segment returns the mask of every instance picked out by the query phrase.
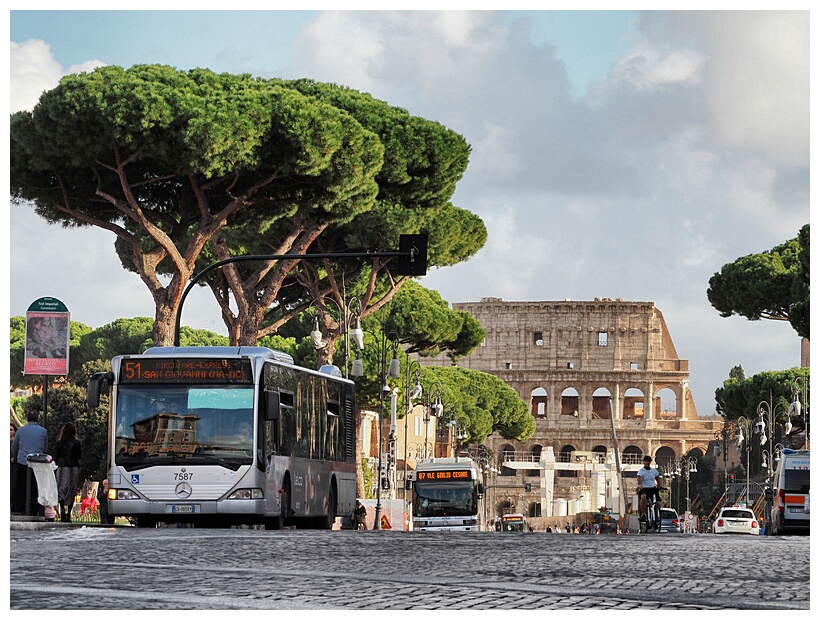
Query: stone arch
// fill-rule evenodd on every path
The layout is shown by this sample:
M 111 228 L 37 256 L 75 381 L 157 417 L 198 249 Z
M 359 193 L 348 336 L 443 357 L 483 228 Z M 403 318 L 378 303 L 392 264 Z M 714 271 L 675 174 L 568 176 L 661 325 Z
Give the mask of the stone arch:
M 564 389 L 561 394 L 561 416 L 571 416 L 577 418 L 579 415 L 579 410 L 580 406 L 578 390 L 571 386 Z
M 655 467 L 658 468 L 662 467 L 666 468 L 678 458 L 674 449 L 667 446 L 661 446 L 656 452 L 654 456 Z
M 654 402 L 656 406 L 654 410 L 656 413 L 655 417 L 659 420 L 666 420 L 678 418 L 678 396 L 674 389 L 667 387 L 662 387 L 655 392 Z
M 505 466 L 503 463 L 506 453 L 514 453 L 515 449 L 513 445 L 509 444 L 505 444 L 501 446 L 502 462 L 498 464 L 500 465 L 500 476 L 516 476 L 516 470 L 512 468 Z
M 624 393 L 622 413 L 622 419 L 646 419 L 645 402 L 645 397 L 643 391 L 638 388 L 630 387 Z
M 593 453 L 596 458 L 597 462 L 604 463 L 606 460 L 606 456 L 609 449 L 605 446 L 600 444 L 593 447 L 592 450 Z
M 540 462 L 541 454 L 544 448 L 539 444 L 534 444 L 531 449 L 531 454 L 533 463 L 537 463 Z M 540 476 L 540 467 L 535 469 L 528 470 L 526 475 L 531 476 Z
M 639 447 L 634 445 L 630 445 L 623 450 L 621 459 L 623 464 L 642 464 L 643 450 Z
M 572 458 L 571 452 L 576 451 L 576 447 L 570 444 L 565 444 L 560 450 L 558 456 L 559 462 L 571 462 Z M 558 478 L 564 478 L 568 477 L 573 478 L 577 477 L 577 472 L 573 470 L 565 470 L 561 469 L 557 471 Z
M 498 503 L 498 514 L 501 515 L 514 513 L 515 511 L 512 504 L 509 500 L 503 500 Z
M 576 451 L 576 447 L 571 444 L 567 444 L 560 448 L 556 459 L 560 462 L 571 462 L 571 454 L 569 453 Z
M 531 414 L 537 419 L 543 419 L 547 417 L 548 411 L 548 399 L 549 395 L 546 389 L 542 387 L 536 387 L 531 394 Z
M 606 387 L 599 387 L 592 393 L 592 419 L 610 419 L 610 407 L 611 391 Z
M 705 457 L 705 448 L 698 446 L 694 447 L 687 452 L 687 456 L 691 456 L 703 461 Z

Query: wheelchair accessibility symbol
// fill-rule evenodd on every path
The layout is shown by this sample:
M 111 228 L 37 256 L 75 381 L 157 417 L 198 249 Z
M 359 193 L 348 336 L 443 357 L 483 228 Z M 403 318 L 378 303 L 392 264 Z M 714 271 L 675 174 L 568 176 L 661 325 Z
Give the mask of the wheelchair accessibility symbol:
M 131 483 L 134 484 L 139 484 L 140 480 L 140 475 L 138 474 L 132 474 L 131 477 Z

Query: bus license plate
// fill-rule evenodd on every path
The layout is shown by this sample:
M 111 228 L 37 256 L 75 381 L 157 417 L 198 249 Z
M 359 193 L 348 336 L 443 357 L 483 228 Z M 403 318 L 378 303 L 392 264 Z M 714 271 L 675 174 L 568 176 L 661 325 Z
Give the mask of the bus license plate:
M 805 512 L 804 508 L 800 507 L 799 508 L 795 507 L 790 507 L 789 510 L 789 512 L 794 513 L 801 513 L 801 514 Z
M 198 512 L 198 505 L 170 505 L 169 508 L 171 513 L 194 513 Z

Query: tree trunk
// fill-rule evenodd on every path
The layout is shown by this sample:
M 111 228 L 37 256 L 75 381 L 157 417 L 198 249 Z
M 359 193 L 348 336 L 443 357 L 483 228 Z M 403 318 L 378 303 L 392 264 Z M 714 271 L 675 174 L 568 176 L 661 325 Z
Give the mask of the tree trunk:
M 157 299 L 164 296 L 167 300 L 167 295 L 155 295 L 155 303 L 156 307 L 155 320 L 153 328 L 153 338 L 155 346 L 172 346 L 175 344 L 177 304 L 170 305 L 164 300 Z

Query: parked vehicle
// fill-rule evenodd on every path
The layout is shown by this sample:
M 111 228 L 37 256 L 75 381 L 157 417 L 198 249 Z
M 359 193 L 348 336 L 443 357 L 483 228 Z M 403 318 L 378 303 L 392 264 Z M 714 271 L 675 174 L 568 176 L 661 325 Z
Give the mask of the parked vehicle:
M 760 529 L 758 520 L 751 509 L 734 507 L 722 508 L 714 522 L 713 528 L 714 534 L 729 534 L 733 533 L 742 534 L 760 535 Z
M 676 510 L 669 508 L 661 508 L 661 519 L 660 532 L 673 533 L 682 533 L 682 525 L 681 520 Z
M 809 533 L 810 529 L 810 451 L 783 449 L 772 483 L 773 500 L 770 517 L 772 535 L 794 532 Z

